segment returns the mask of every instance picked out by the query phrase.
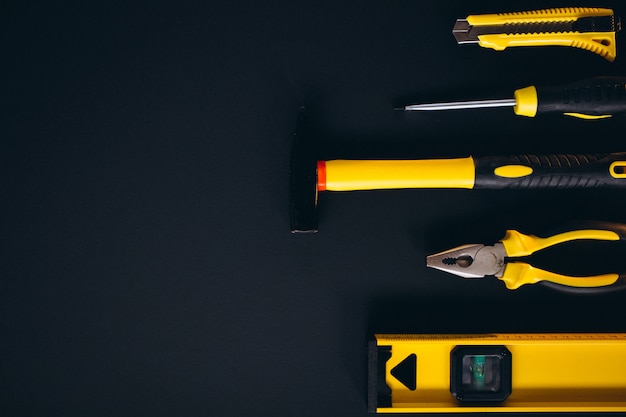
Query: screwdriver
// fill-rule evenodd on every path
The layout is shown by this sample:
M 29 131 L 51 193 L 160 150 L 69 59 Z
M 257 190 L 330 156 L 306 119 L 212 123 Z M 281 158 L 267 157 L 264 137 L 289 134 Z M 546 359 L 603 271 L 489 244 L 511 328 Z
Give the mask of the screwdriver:
M 538 114 L 557 113 L 584 119 L 599 119 L 608 118 L 618 114 L 626 113 L 626 77 L 612 77 L 606 76 L 592 78 L 564 85 L 553 87 L 539 87 L 531 86 L 515 90 L 513 98 L 486 100 L 418 104 L 404 106 L 397 109 L 407 111 L 423 111 L 497 107 L 513 107 L 514 113 L 519 116 L 534 117 Z

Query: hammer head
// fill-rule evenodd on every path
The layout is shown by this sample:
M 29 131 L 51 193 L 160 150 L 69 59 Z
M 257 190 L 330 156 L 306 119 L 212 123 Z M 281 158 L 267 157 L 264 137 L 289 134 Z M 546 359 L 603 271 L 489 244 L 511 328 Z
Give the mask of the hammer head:
M 312 233 L 317 232 L 317 202 L 318 198 L 317 177 L 317 163 L 314 142 L 307 123 L 306 111 L 302 107 L 299 113 L 297 125 L 293 140 L 290 169 L 290 220 L 292 233 Z

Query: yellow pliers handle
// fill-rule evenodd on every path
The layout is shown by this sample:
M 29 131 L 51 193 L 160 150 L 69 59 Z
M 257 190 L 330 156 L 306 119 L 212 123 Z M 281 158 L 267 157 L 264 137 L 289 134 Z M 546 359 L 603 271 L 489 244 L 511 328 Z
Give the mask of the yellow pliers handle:
M 605 287 L 616 284 L 620 278 L 620 274 L 607 274 L 584 277 L 575 277 L 558 274 L 537 268 L 523 262 L 513 262 L 506 265 L 504 276 L 500 277 L 508 289 L 514 290 L 526 284 L 533 284 L 539 282 L 550 282 L 564 286 L 570 287 L 587 288 Z
M 540 250 L 562 243 L 578 240 L 617 241 L 626 239 L 626 225 L 605 223 L 600 228 L 588 228 L 570 231 L 544 238 L 531 235 L 527 235 L 514 230 L 508 230 L 501 241 L 506 251 L 508 257 L 521 257 L 530 255 Z M 499 279 L 503 281 L 508 289 L 514 290 L 525 284 L 532 284 L 544 281 L 568 287 L 586 288 L 609 287 L 617 285 L 615 284 L 625 285 L 624 278 L 620 274 L 614 273 L 583 277 L 576 277 L 558 274 L 540 269 L 524 262 L 508 261 L 503 273 Z

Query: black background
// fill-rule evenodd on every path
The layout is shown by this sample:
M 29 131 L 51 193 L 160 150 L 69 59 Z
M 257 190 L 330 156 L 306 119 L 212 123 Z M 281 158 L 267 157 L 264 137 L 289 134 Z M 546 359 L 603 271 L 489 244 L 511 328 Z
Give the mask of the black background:
M 625 75 L 626 52 L 623 41 L 613 64 L 588 51 L 562 47 L 516 48 L 498 52 L 473 45 L 457 45 L 450 31 L 456 19 L 466 15 L 570 6 L 603 6 L 622 12 L 618 1 L 388 1 L 152 2 L 7 2 L 0 6 L 2 204 L 0 282 L 0 416 L 248 416 L 253 415 L 366 416 L 366 342 L 373 332 L 493 332 L 626 331 L 624 294 L 571 297 L 534 284 L 509 292 L 498 279 L 467 280 L 425 268 L 425 255 L 465 243 L 493 243 L 509 228 L 539 234 L 586 220 L 626 222 L 626 193 L 616 190 L 511 191 L 411 190 L 322 194 L 319 234 L 293 236 L 289 230 L 288 195 L 289 155 L 299 107 L 306 106 L 318 139 L 320 158 L 418 158 L 541 153 L 600 153 L 626 150 L 623 139 L 624 118 L 590 122 L 560 116 L 516 117 L 510 108 L 418 113 L 393 112 L 395 105 L 426 101 L 510 97 L 514 90 L 529 85 L 557 84 L 599 75 Z M 555 250 L 545 261 L 571 271 L 623 267 L 624 254 L 604 247 L 590 255 Z

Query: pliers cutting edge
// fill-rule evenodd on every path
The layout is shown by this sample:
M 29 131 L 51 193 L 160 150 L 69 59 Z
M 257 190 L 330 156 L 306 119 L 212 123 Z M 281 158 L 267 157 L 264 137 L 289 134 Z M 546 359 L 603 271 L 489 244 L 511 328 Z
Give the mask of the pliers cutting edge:
M 480 278 L 493 275 L 503 281 L 508 289 L 514 290 L 526 284 L 532 284 L 540 282 L 548 283 L 553 288 L 578 292 L 600 292 L 626 289 L 626 274 L 613 273 L 582 277 L 564 275 L 540 269 L 522 261 L 517 261 L 513 258 L 528 256 L 543 249 L 562 243 L 577 240 L 615 241 L 626 240 L 626 225 L 611 223 L 594 223 L 592 227 L 568 231 L 544 238 L 521 233 L 515 230 L 507 230 L 504 237 L 492 246 L 480 244 L 467 244 L 435 254 L 427 256 L 427 266 L 466 278 Z

